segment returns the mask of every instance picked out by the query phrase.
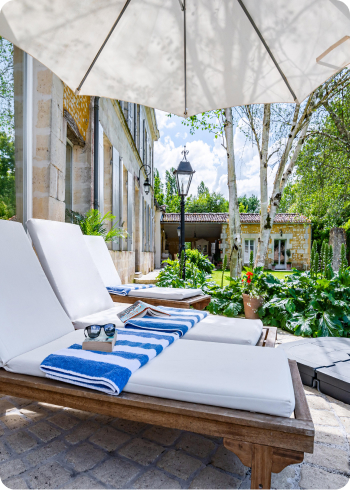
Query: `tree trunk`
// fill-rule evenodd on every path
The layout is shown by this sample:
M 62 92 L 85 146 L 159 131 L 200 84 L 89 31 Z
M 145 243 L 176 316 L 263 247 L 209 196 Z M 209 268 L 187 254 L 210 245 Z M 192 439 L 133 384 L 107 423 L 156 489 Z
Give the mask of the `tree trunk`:
M 269 137 L 270 130 L 271 110 L 270 104 L 265 104 L 264 109 L 264 114 L 262 136 L 260 156 L 260 180 L 261 202 L 260 231 L 256 256 L 255 261 L 255 267 L 264 267 L 265 259 L 267 250 L 265 250 L 264 243 L 264 232 L 269 225 L 268 208 L 268 195 L 267 172 Z
M 308 127 L 310 119 L 306 117 L 306 122 L 301 130 L 300 135 L 292 156 L 288 165 L 287 163 L 289 155 L 292 149 L 292 143 L 296 136 L 296 131 L 292 132 L 284 152 L 279 165 L 275 179 L 274 185 L 267 216 L 266 221 L 263 227 L 260 239 L 260 256 L 258 266 L 264 266 L 265 260 L 267 253 L 271 231 L 278 209 L 283 192 L 289 178 L 293 171 L 295 164 L 303 145 Z
M 228 178 L 229 202 L 229 231 L 231 248 L 230 265 L 230 277 L 239 277 L 242 271 L 242 252 L 241 229 L 236 178 L 234 153 L 233 130 L 232 108 L 225 108 L 225 115 L 226 120 L 225 125 L 225 132 L 227 152 Z

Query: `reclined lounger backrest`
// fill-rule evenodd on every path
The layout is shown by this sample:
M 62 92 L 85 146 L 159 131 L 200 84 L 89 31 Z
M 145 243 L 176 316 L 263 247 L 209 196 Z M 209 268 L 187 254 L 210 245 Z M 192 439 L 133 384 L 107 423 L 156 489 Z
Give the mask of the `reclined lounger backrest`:
M 111 256 L 104 240 L 103 237 L 99 236 L 84 235 L 83 237 L 86 244 L 93 260 L 105 286 L 106 287 L 114 287 L 119 286 L 122 284 L 118 273 L 115 267 Z
M 83 235 L 78 225 L 53 221 L 32 219 L 27 222 L 28 229 L 41 264 L 51 285 L 63 307 L 72 321 L 113 307 L 113 302 L 103 283 L 84 240 Z
M 74 331 L 73 325 L 62 308 L 45 275 L 21 223 L 0 220 L 0 365 L 4 365 L 13 358 L 42 346 Z

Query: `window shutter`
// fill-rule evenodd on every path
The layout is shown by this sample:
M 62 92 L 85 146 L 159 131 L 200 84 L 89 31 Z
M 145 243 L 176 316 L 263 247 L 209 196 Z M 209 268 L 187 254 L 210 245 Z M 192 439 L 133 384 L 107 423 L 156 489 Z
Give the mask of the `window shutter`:
M 100 122 L 99 125 L 99 148 L 98 163 L 99 167 L 98 172 L 98 194 L 99 210 L 102 215 L 104 214 L 104 157 L 103 132 L 103 128 Z
M 152 252 L 154 251 L 153 238 L 154 225 L 153 220 L 153 210 L 151 206 L 150 211 L 150 252 Z
M 142 252 L 146 251 L 145 250 L 145 207 L 144 198 L 142 195 L 141 210 L 142 229 L 141 244 L 142 242 Z
M 133 104 L 129 102 L 128 105 L 128 126 L 131 133 L 132 135 L 133 131 Z
M 127 230 L 128 234 L 127 243 L 127 250 L 130 251 L 132 250 L 132 235 L 133 229 L 132 231 L 133 219 L 133 181 L 132 174 L 129 170 L 128 172 L 128 176 L 127 195 Z
M 121 224 L 120 203 L 120 188 L 119 190 L 120 182 L 120 163 L 119 152 L 113 146 L 112 151 L 112 214 L 116 217 L 112 224 L 120 228 Z M 120 238 L 116 238 L 116 239 L 112 241 L 112 250 L 120 250 L 121 240 Z
M 143 144 L 142 160 L 145 165 L 146 163 L 146 144 L 145 137 L 146 131 L 145 124 L 145 120 L 143 120 L 143 130 L 142 134 Z
M 119 206 L 120 226 L 124 225 L 123 224 L 123 159 L 119 154 Z M 125 239 L 120 238 L 119 241 L 119 250 L 123 251 L 123 240 Z
M 146 206 L 146 244 L 145 251 L 148 252 L 149 250 L 149 207 L 147 203 Z

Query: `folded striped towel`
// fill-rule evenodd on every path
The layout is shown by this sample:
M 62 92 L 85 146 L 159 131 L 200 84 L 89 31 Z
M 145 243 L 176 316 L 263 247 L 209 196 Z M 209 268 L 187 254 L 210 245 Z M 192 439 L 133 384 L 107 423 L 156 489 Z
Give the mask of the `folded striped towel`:
M 110 293 L 123 296 L 127 296 L 132 290 L 146 289 L 151 288 L 156 286 L 152 284 L 147 285 L 145 284 L 138 284 L 140 285 L 134 284 L 125 284 L 127 285 L 123 285 L 112 287 L 107 287 L 107 291 Z
M 75 344 L 65 349 L 60 350 L 50 355 L 43 360 L 40 367 L 48 378 L 97 390 L 113 395 L 119 395 L 124 388 L 132 374 L 138 369 L 154 358 L 180 337 L 175 333 L 164 334 L 152 331 L 144 332 L 121 329 L 117 329 L 117 339 L 112 353 L 82 350 L 82 345 Z
M 147 315 L 142 318 L 132 318 L 125 323 L 125 328 L 160 331 L 170 333 L 177 333 L 181 337 L 187 333 L 193 326 L 205 318 L 209 314 L 205 311 L 201 311 L 190 309 L 182 309 L 157 306 L 158 309 L 171 314 L 171 317 L 161 317 L 157 318 L 152 316 Z

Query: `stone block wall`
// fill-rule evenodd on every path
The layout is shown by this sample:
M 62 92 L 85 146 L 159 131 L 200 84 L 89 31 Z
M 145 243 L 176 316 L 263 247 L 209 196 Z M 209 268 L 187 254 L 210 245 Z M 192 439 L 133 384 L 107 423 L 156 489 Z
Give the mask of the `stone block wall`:
M 135 252 L 131 251 L 114 251 L 110 250 L 111 257 L 118 273 L 121 279 L 122 284 L 133 283 L 134 279 L 135 271 Z
M 145 275 L 154 270 L 154 253 L 152 252 L 140 252 L 140 272 Z

